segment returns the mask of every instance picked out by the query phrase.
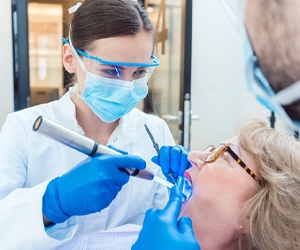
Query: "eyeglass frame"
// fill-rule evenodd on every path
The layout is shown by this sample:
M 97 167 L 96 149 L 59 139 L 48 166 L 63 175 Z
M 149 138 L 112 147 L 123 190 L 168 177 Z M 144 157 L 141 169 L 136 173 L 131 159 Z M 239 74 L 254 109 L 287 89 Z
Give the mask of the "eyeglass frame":
M 81 55 L 86 58 L 90 59 L 95 60 L 102 64 L 116 66 L 126 66 L 145 67 L 155 67 L 159 65 L 160 63 L 158 58 L 153 55 L 151 55 L 151 59 L 153 60 L 153 63 L 141 63 L 123 62 L 116 62 L 108 61 L 101 59 L 98 57 L 91 55 L 89 55 L 84 51 L 80 49 L 75 48 L 76 51 Z M 69 44 L 69 42 L 67 39 L 63 38 L 62 37 L 62 41 Z
M 217 147 L 211 145 L 204 149 L 204 152 L 211 153 L 215 151 L 215 153 L 211 160 L 208 160 L 209 155 L 207 155 L 206 159 L 203 161 L 206 163 L 213 163 L 225 153 L 228 152 L 231 157 L 250 175 L 255 181 L 257 181 L 260 186 L 262 186 L 262 182 L 254 173 L 240 158 L 229 146 L 225 144 L 222 144 Z M 221 149 L 221 151 L 219 153 L 217 149 Z

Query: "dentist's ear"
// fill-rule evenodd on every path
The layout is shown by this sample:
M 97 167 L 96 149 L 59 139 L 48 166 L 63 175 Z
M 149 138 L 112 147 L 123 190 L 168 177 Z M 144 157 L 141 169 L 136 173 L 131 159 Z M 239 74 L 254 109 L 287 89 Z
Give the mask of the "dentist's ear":
M 73 54 L 69 44 L 64 44 L 63 47 L 63 64 L 65 69 L 70 73 L 75 73 L 76 71 L 76 65 L 75 61 L 76 59 Z

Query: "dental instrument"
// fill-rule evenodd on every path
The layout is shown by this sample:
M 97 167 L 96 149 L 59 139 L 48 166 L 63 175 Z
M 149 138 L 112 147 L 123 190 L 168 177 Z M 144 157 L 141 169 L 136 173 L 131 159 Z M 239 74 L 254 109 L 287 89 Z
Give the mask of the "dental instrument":
M 189 200 L 192 195 L 192 193 L 193 191 L 191 182 L 188 177 L 184 176 L 183 184 L 182 193 L 182 202 Z
M 192 185 L 189 179 L 185 176 L 183 176 L 183 181 L 182 198 L 182 202 L 187 201 L 192 195 Z M 154 148 L 158 156 L 160 155 L 159 146 L 157 142 L 155 140 L 151 132 L 146 124 L 144 124 L 146 130 L 152 142 Z M 158 182 L 170 188 L 174 185 L 176 185 L 176 183 L 174 175 L 170 170 L 168 173 L 168 174 L 171 178 L 173 182 L 173 184 L 167 181 L 160 179 Z M 164 181 L 164 184 L 160 182 Z
M 65 145 L 77 150 L 89 156 L 94 156 L 104 154 L 119 155 L 123 155 L 115 150 L 100 144 L 93 140 L 77 133 L 62 126 L 42 116 L 39 116 L 34 123 L 33 130 L 49 137 L 64 144 Z M 152 171 L 148 169 L 140 170 L 132 168 L 121 169 L 130 175 L 133 176 L 148 180 L 153 180 L 157 182 L 160 178 L 154 175 Z M 162 183 L 160 184 L 167 185 Z
M 151 132 L 146 124 L 144 124 L 146 130 L 152 142 L 154 148 L 158 156 L 160 155 L 159 145 L 158 144 L 155 140 Z M 169 170 L 168 174 L 171 179 L 174 185 L 176 182 L 175 177 L 173 173 L 170 171 Z

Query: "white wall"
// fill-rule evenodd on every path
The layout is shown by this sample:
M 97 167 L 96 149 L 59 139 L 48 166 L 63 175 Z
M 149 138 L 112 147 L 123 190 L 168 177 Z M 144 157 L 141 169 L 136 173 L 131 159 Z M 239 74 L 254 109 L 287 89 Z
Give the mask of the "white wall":
M 191 101 L 192 113 L 200 116 L 200 121 L 192 121 L 191 134 L 191 149 L 200 150 L 211 144 L 218 145 L 222 140 L 227 139 L 235 135 L 234 125 L 242 118 L 252 117 L 261 118 L 267 121 L 271 113 L 260 105 L 252 95 L 247 91 L 244 79 L 244 69 L 243 46 L 242 39 L 233 27 L 229 18 L 218 0 L 193 0 L 193 24 L 192 57 L 192 87 Z
M 0 127 L 2 126 L 8 113 L 12 112 L 14 108 L 13 93 L 13 70 L 12 65 L 13 61 L 12 56 L 12 38 L 11 15 L 11 0 L 2 0 L 0 11 L 0 35 L 1 33 L 0 44 L 1 51 L 0 58 Z

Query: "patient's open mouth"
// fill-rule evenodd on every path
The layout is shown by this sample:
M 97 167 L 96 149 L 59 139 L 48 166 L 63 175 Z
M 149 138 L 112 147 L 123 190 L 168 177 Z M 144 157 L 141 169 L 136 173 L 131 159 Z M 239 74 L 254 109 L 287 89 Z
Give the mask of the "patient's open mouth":
M 184 174 L 184 178 L 183 191 L 182 191 L 183 193 L 182 202 L 184 202 L 188 200 L 192 195 L 192 183 L 190 175 L 186 172 Z

